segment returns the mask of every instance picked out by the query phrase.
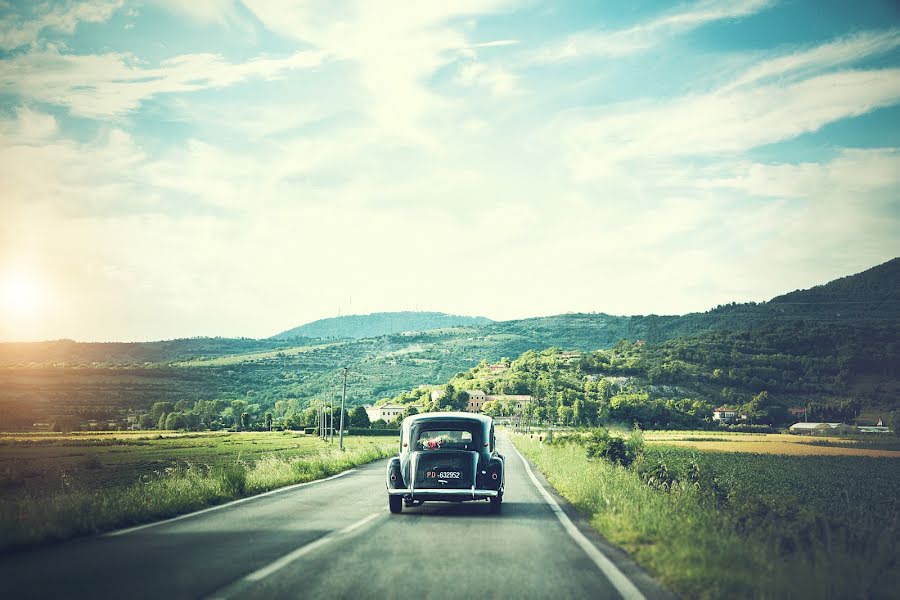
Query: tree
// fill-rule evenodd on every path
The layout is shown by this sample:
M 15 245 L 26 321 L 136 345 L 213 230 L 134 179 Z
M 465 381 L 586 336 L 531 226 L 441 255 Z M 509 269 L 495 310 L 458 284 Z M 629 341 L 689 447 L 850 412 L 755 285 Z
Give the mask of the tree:
M 265 426 L 268 431 L 271 431 L 272 429 L 273 416 L 271 412 L 266 412 L 264 417 L 265 421 Z
M 895 410 L 890 413 L 888 418 L 888 422 L 893 431 L 896 436 L 900 437 L 900 410 Z
M 171 402 L 156 402 L 152 404 L 150 411 L 150 415 L 154 422 L 158 422 L 163 415 L 170 412 L 174 411 L 174 404 Z
M 165 429 L 170 430 L 182 430 L 188 428 L 188 421 L 184 413 L 178 412 L 171 412 L 166 416 Z
M 388 423 L 383 419 L 380 418 L 371 423 L 371 428 L 374 429 L 386 429 L 388 425 Z
M 233 400 L 231 403 L 232 413 L 235 427 L 240 427 L 242 422 L 242 416 L 245 411 L 247 406 L 247 402 L 242 400 Z
M 469 398 L 469 394 L 464 390 L 456 390 L 452 396 L 448 393 L 444 398 L 445 406 L 451 410 L 460 411 L 464 410 L 468 406 Z
M 250 428 L 250 414 L 247 412 L 243 412 L 240 417 L 241 421 L 242 429 L 247 430 Z
M 408 407 L 404 409 L 403 413 L 400 416 L 405 419 L 405 418 L 419 413 L 418 409 L 414 406 L 408 406 Z
M 371 425 L 370 419 L 367 412 L 363 406 L 356 406 L 350 413 L 349 422 L 350 420 L 350 426 L 356 428 L 369 428 Z

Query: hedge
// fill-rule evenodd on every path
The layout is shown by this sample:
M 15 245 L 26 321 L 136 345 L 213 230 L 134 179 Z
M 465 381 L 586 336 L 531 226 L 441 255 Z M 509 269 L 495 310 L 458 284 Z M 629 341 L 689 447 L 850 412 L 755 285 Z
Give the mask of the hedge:
M 351 428 L 347 431 L 350 435 L 373 436 L 392 436 L 399 437 L 400 432 L 399 429 L 378 429 L 356 428 Z

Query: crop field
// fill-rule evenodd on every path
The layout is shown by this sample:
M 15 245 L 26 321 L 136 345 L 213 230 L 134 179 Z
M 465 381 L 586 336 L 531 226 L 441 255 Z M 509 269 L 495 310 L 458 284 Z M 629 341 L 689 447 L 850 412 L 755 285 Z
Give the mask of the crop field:
M 773 454 L 769 453 L 704 451 L 653 442 L 646 444 L 643 452 L 627 469 L 599 458 L 588 459 L 583 444 L 555 442 L 541 447 L 530 437 L 513 435 L 515 445 L 541 469 L 558 491 L 591 518 L 591 524 L 612 542 L 624 548 L 679 595 L 701 598 L 791 597 L 796 598 L 893 598 L 900 582 L 900 459 L 887 457 Z M 732 441 L 736 445 L 761 443 L 799 445 L 820 451 L 834 448 L 772 440 L 768 442 Z
M 235 365 L 247 362 L 275 359 L 294 356 L 312 351 L 343 345 L 343 343 L 336 342 L 311 345 L 282 348 L 275 350 L 262 351 L 243 354 L 237 354 L 219 357 L 200 358 L 174 363 L 173 366 L 184 367 L 222 366 Z
M 169 516 L 287 485 L 320 478 L 394 453 L 396 442 L 390 437 L 344 436 L 345 452 L 338 452 L 337 444 L 291 432 L 218 432 L 183 434 L 149 432 L 93 434 L 5 434 L 0 437 L 0 550 L 47 540 L 100 531 Z
M 805 456 L 863 456 L 900 458 L 900 440 L 893 436 L 840 438 L 783 434 L 718 433 L 702 431 L 698 432 L 650 432 L 645 435 L 645 440 L 652 445 L 664 445 L 691 448 L 703 451 L 720 452 L 734 452 Z

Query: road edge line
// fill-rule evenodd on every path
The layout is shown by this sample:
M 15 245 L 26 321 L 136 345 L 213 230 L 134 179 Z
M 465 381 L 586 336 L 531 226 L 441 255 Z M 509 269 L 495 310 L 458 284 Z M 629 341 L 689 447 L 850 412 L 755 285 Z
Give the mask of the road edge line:
M 525 458 L 510 439 L 510 445 L 521 460 L 532 482 L 558 519 L 567 533 L 582 549 L 606 577 L 624 599 L 629 600 L 647 600 L 644 595 L 631 580 L 578 529 L 552 496 L 537 479 Z
M 329 477 L 287 486 L 279 488 L 251 496 L 241 498 L 221 504 L 209 507 L 162 520 L 117 530 L 101 534 L 101 537 L 113 537 L 128 534 L 153 527 L 170 523 L 232 506 L 252 500 L 289 491 L 303 487 L 325 482 L 339 478 L 354 472 L 357 468 L 352 468 Z

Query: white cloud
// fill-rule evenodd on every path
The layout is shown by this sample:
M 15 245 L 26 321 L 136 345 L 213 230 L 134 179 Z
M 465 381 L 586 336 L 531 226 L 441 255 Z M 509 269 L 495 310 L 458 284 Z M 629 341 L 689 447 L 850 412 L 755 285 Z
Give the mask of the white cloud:
M 59 31 L 70 34 L 74 32 L 78 24 L 82 22 L 98 23 L 107 21 L 123 4 L 125 0 L 93 0 L 91 1 L 69 1 L 52 8 L 43 3 L 35 3 L 31 9 L 33 14 L 10 14 L 0 22 L 0 49 L 10 50 L 36 42 L 41 32 L 47 29 Z
M 135 56 L 123 53 L 111 53 L 99 55 L 65 55 L 52 47 L 45 50 L 16 56 L 3 62 L 0 74 L 0 90 L 21 95 L 24 100 L 44 102 L 67 107 L 76 115 L 101 118 L 122 115 L 139 107 L 142 101 L 158 94 L 195 91 L 203 89 L 225 87 L 256 77 L 266 79 L 276 78 L 290 71 L 316 68 L 325 59 L 321 52 L 300 51 L 283 58 L 258 58 L 242 63 L 228 63 L 221 56 L 210 54 L 193 54 L 177 56 L 162 62 L 158 68 L 144 67 Z
M 502 68 L 485 63 L 472 61 L 464 64 L 458 70 L 455 80 L 458 84 L 465 86 L 478 86 L 486 89 L 496 96 L 508 96 L 522 93 L 518 86 L 518 78 L 512 73 Z
M 787 75 L 803 75 L 856 62 L 862 59 L 888 52 L 900 46 L 900 29 L 895 28 L 885 31 L 876 32 L 872 31 L 862 32 L 805 50 L 792 53 L 763 61 L 750 68 L 723 89 L 727 90 L 744 86 L 775 77 L 782 78 Z
M 451 62 L 459 51 L 471 47 L 461 27 L 455 27 L 449 22 L 464 16 L 495 13 L 513 6 L 513 2 L 506 0 L 418 3 L 399 2 L 337 1 L 303 2 L 299 0 L 248 0 L 245 4 L 270 30 L 313 45 L 328 54 L 351 61 L 358 67 L 360 83 L 367 93 L 366 110 L 385 136 L 432 146 L 439 142 L 423 123 L 426 118 L 442 114 L 452 106 L 448 101 L 429 90 L 425 80 L 439 68 Z
M 244 27 L 244 20 L 239 9 L 239 3 L 235 0 L 151 0 L 154 2 L 175 13 L 193 20 L 231 27 Z
M 829 201 L 852 204 L 872 201 L 879 193 L 887 192 L 890 198 L 900 187 L 900 148 L 869 148 L 865 149 L 844 149 L 833 159 L 825 163 L 771 164 L 743 162 L 729 164 L 725 169 L 730 172 L 726 175 L 717 174 L 723 167 L 711 169 L 707 178 L 702 181 L 703 187 L 735 189 L 754 196 L 786 198 L 807 198 L 820 203 Z
M 759 12 L 772 4 L 772 0 L 759 0 L 719 1 L 711 0 L 697 3 L 688 7 L 634 26 L 629 28 L 616 31 L 585 31 L 574 34 L 562 41 L 548 45 L 538 50 L 531 58 L 536 62 L 556 62 L 575 58 L 596 56 L 615 57 L 636 53 L 658 45 L 670 37 L 681 34 L 712 22 L 743 17 Z
M 846 71 L 818 76 L 796 83 L 781 85 L 776 84 L 689 96 L 647 105 L 629 105 L 575 113 L 562 120 L 564 142 L 569 148 L 571 164 L 577 177 L 589 179 L 616 169 L 616 165 L 625 161 L 668 157 L 714 155 L 736 153 L 762 145 L 786 140 L 818 129 L 827 124 L 900 102 L 900 68 L 860 71 Z

